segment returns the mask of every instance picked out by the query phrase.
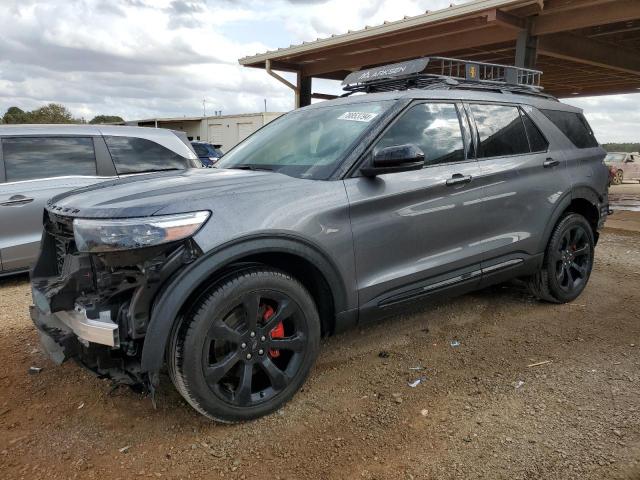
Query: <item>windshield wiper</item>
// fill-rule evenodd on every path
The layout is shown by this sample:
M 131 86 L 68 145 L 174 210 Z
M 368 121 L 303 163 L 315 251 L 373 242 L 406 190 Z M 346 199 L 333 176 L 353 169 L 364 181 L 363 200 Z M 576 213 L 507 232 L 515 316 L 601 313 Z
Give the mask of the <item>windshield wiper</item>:
M 164 172 L 169 171 L 173 171 L 186 170 L 183 168 L 174 167 L 172 168 L 150 169 L 142 170 L 133 172 L 129 172 L 119 173 L 119 175 L 131 175 L 147 173 Z
M 254 171 L 273 171 L 273 168 L 266 166 L 250 164 L 247 164 L 243 165 L 239 165 L 231 167 L 226 168 L 233 169 L 247 170 Z

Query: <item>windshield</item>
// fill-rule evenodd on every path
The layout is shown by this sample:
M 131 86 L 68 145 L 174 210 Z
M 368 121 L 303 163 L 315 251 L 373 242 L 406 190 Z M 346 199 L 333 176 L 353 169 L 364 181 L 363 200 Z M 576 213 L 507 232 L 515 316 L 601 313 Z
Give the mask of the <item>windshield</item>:
M 225 155 L 215 167 L 220 168 L 241 168 L 273 171 L 300 178 L 325 179 L 331 175 L 350 148 L 358 138 L 393 102 L 389 101 L 343 104 L 304 110 L 294 111 L 268 124 Z
M 610 163 L 621 162 L 624 160 L 625 156 L 624 154 L 615 154 L 609 153 L 611 154 L 607 154 L 604 161 L 607 163 Z

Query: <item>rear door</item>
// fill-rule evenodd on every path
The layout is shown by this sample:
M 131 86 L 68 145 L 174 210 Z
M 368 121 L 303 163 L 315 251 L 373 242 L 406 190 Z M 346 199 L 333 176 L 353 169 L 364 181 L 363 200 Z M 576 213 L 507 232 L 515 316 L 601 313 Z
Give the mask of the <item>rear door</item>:
M 371 155 L 378 149 L 395 145 L 415 144 L 425 152 L 425 164 L 423 170 L 380 175 L 374 178 L 358 177 L 344 180 L 349 200 L 355 253 L 360 309 L 372 311 L 458 284 L 475 285 L 479 279 L 482 247 L 477 236 L 482 224 L 482 205 L 477 201 L 481 194 L 475 181 L 479 170 L 470 147 L 469 126 L 465 117 L 459 117 L 460 106 L 453 103 L 435 101 L 414 103 L 384 132 L 367 155 Z
M 531 117 L 531 109 L 512 104 L 471 103 L 466 106 L 474 121 L 478 145 L 478 163 L 481 173 L 477 183 L 484 188 L 483 203 L 484 236 L 480 241 L 485 252 L 483 262 L 483 272 L 492 273 L 517 267 L 527 261 L 534 261 L 533 255 L 541 253 L 542 238 L 553 210 L 564 195 L 570 195 L 571 184 L 565 160 L 554 140 L 545 136 Z
M 592 130 L 583 114 L 575 111 L 540 109 L 540 113 L 550 124 L 550 128 L 556 131 L 562 153 L 567 161 L 567 165 L 574 191 L 583 188 L 592 189 L 596 185 L 598 195 L 606 194 L 608 182 L 609 172 L 603 161 L 607 152 L 601 147 L 596 139 Z
M 28 269 L 37 257 L 42 229 L 43 210 L 48 199 L 56 195 L 72 189 L 88 185 L 98 181 L 94 143 L 92 137 L 23 137 L 2 137 L 2 154 L 5 182 L 0 185 L 0 223 L 2 227 L 0 238 L 0 251 L 4 271 Z
M 115 166 L 115 170 L 119 176 L 132 174 L 147 173 L 166 170 L 180 170 L 198 165 L 202 165 L 200 161 L 193 158 L 187 158 L 164 146 L 152 140 L 145 138 L 114 135 L 105 135 L 103 138 Z M 191 145 L 187 141 L 187 146 L 190 152 L 196 157 Z

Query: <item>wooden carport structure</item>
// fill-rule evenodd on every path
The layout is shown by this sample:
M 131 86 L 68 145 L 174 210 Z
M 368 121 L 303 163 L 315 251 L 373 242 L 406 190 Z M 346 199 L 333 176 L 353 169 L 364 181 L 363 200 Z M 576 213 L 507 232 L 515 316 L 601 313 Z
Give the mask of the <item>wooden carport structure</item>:
M 296 96 L 296 107 L 310 104 L 312 98 L 328 98 L 332 96 L 312 92 L 312 78 L 321 78 L 341 80 L 352 71 L 430 55 L 434 55 L 535 68 L 543 71 L 542 83 L 547 93 L 560 97 L 640 92 L 640 0 L 476 0 L 471 2 L 375 26 L 240 59 L 240 65 L 262 68 L 292 88 Z M 296 85 L 287 81 L 274 70 L 294 72 L 298 75 Z

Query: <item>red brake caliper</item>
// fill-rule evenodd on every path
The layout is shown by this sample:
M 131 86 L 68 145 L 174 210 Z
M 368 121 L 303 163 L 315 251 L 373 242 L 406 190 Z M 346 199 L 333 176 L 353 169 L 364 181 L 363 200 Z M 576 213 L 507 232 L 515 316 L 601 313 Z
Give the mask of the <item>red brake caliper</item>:
M 276 327 L 271 330 L 270 335 L 271 339 L 275 339 L 284 338 L 285 334 L 283 323 L 279 322 Z M 263 320 L 266 322 L 274 315 L 275 311 L 271 306 L 267 305 L 266 304 L 265 309 L 263 316 Z M 270 349 L 269 352 L 269 357 L 276 358 L 280 356 L 280 350 Z

